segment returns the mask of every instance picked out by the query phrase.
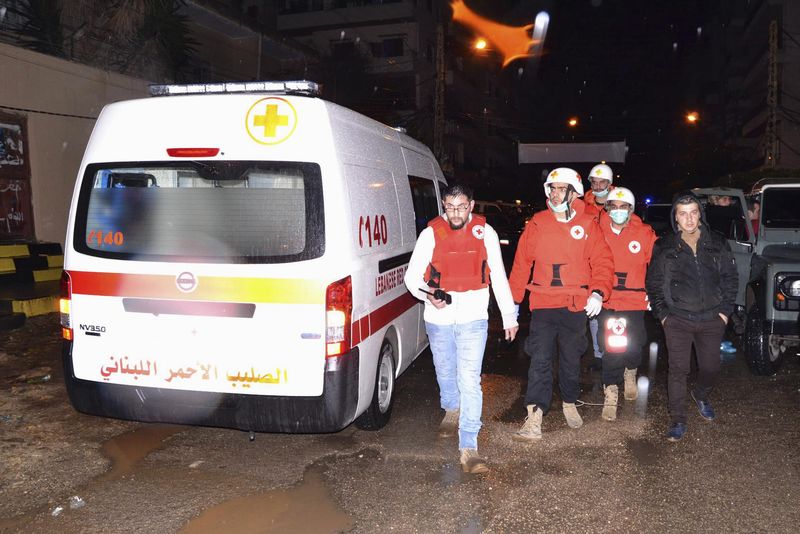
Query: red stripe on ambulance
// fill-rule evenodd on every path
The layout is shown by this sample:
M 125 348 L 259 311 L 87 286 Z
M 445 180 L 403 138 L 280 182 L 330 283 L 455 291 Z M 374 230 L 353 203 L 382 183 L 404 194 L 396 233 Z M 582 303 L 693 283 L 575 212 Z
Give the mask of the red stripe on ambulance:
M 384 305 L 370 313 L 353 322 L 352 335 L 352 346 L 356 345 L 378 331 L 391 322 L 399 317 L 405 312 L 420 302 L 409 293 L 405 291 L 402 295 Z

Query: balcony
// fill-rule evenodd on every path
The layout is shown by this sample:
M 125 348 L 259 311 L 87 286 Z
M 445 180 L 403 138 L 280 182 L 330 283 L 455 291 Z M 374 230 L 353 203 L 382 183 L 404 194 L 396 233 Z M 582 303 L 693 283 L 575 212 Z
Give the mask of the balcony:
M 285 8 L 279 11 L 277 19 L 277 30 L 283 32 L 297 31 L 301 32 L 333 27 L 344 27 L 368 24 L 382 24 L 388 21 L 409 20 L 415 19 L 416 11 L 415 2 L 411 0 L 298 0 L 285 2 Z

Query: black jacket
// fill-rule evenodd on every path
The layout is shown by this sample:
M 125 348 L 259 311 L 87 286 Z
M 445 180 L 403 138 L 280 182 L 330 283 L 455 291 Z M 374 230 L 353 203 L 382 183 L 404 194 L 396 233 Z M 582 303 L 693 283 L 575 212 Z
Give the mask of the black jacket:
M 646 279 L 646 288 L 653 314 L 660 322 L 671 313 L 689 320 L 709 320 L 721 313 L 728 317 L 733 313 L 738 285 L 738 274 L 733 255 L 727 242 L 723 236 L 702 225 L 696 256 L 688 244 L 682 240 L 679 233 L 664 236 L 657 241 Z

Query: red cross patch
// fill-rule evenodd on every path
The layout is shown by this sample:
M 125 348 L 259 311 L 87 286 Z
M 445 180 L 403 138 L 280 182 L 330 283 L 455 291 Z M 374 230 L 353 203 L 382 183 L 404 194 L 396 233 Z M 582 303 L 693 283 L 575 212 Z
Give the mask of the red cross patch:
M 581 239 L 585 236 L 585 232 L 583 227 L 579 225 L 575 225 L 577 226 L 573 226 L 570 230 L 570 234 L 573 238 L 577 240 Z
M 626 327 L 626 323 L 625 319 L 619 319 L 614 322 L 614 323 L 612 327 L 612 332 L 616 335 L 620 335 L 624 333 Z
M 629 242 L 628 248 L 630 252 L 634 254 L 638 254 L 641 250 L 641 244 L 637 241 L 633 241 Z
M 485 232 L 485 228 L 481 225 L 477 225 L 472 228 L 472 233 L 474 237 L 480 240 L 484 239 Z

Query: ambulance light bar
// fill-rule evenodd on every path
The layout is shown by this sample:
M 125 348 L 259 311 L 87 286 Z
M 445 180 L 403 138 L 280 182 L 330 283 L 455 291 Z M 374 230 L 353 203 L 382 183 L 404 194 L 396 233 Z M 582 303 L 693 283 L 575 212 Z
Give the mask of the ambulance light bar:
M 150 96 L 164 96 L 206 94 L 249 93 L 264 93 L 297 94 L 307 96 L 320 96 L 319 84 L 310 81 L 302 80 L 300 81 L 270 81 L 248 82 L 234 82 L 199 84 L 168 84 L 162 85 L 154 84 L 149 86 Z

